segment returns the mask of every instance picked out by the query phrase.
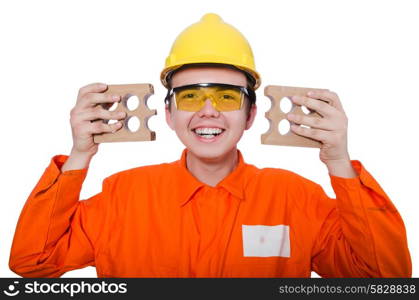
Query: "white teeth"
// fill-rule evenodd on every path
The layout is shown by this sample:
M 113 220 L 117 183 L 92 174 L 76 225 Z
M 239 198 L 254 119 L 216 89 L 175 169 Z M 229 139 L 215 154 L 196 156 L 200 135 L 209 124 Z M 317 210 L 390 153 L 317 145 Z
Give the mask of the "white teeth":
M 216 136 L 214 135 L 208 134 L 210 135 L 199 135 L 202 137 L 208 139 L 210 139 Z
M 200 134 L 211 135 L 220 134 L 223 130 L 219 128 L 199 128 L 195 129 L 195 131 L 196 133 L 202 135 Z

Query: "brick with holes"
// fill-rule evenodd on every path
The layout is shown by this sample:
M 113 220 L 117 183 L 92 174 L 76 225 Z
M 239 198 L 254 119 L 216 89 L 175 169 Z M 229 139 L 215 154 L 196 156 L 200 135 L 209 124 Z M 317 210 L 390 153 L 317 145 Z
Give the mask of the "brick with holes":
M 289 113 L 303 115 L 307 114 L 303 110 L 301 106 L 292 103 L 292 108 L 288 113 L 281 110 L 280 104 L 283 99 L 290 98 L 293 96 L 306 96 L 308 91 L 320 91 L 326 89 L 311 88 L 295 87 L 283 86 L 269 85 L 265 87 L 264 93 L 271 101 L 271 109 L 265 113 L 265 117 L 269 120 L 270 127 L 267 132 L 261 135 L 261 143 L 264 144 L 290 146 L 321 148 L 321 142 L 310 138 L 297 135 L 290 130 L 286 134 L 281 134 L 277 128 L 282 120 L 288 121 L 285 116 Z M 309 110 L 307 115 L 311 117 L 322 118 L 316 111 Z
M 118 111 L 126 112 L 126 117 L 123 121 L 123 127 L 114 133 L 106 133 L 94 135 L 94 143 L 115 142 L 140 141 L 152 141 L 156 139 L 156 133 L 148 129 L 147 122 L 150 117 L 157 114 L 156 110 L 150 110 L 147 105 L 147 100 L 154 92 L 153 86 L 150 84 L 126 84 L 122 85 L 109 85 L 105 94 L 115 94 L 121 96 L 121 100 L 114 111 Z M 128 99 L 133 96 L 136 96 L 139 101 L 139 106 L 131 110 L 130 109 L 127 104 Z M 139 129 L 135 131 L 131 131 L 128 125 L 131 118 L 139 118 Z M 104 120 L 105 124 L 109 122 L 109 120 Z M 109 108 L 104 106 L 104 108 L 110 109 Z

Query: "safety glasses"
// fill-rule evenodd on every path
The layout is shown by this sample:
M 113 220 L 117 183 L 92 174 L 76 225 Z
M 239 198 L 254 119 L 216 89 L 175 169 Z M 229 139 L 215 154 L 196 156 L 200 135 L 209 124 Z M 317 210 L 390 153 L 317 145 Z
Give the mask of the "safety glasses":
M 204 105 L 206 100 L 209 99 L 216 110 L 221 111 L 229 111 L 240 110 L 243 104 L 245 95 L 252 99 L 254 92 L 250 89 L 240 86 L 216 83 L 200 83 L 198 84 L 187 85 L 169 89 L 165 101 L 168 102 L 174 95 L 174 102 L 178 110 L 195 112 L 201 110 Z

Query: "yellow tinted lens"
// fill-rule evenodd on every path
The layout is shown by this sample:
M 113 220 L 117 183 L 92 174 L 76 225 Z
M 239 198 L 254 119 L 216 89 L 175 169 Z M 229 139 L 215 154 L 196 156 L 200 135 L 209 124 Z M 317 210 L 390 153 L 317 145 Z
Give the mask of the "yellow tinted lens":
M 177 108 L 177 109 L 181 110 L 192 111 L 199 111 L 202 100 L 202 91 L 198 88 L 191 88 L 189 89 L 181 90 L 175 93 Z
M 221 89 L 215 92 L 215 96 L 214 98 L 216 102 L 217 109 L 221 111 L 226 111 L 237 110 L 241 108 L 241 105 L 243 97 L 243 93 L 238 89 L 232 88 L 228 88 L 230 89 Z
M 235 88 L 213 87 L 196 87 L 180 90 L 175 93 L 176 104 L 178 110 L 191 111 L 199 111 L 204 105 L 206 99 L 211 99 L 212 105 L 219 111 L 225 111 L 240 110 L 244 95 L 239 88 Z

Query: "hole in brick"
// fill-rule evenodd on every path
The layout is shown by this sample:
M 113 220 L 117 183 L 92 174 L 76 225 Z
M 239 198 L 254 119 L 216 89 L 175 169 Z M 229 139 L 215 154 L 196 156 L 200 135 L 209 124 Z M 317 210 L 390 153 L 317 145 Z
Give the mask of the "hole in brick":
M 303 113 L 307 115 L 311 113 L 311 110 L 306 107 L 307 106 L 302 106 L 301 108 L 303 112 Z
M 281 135 L 283 135 L 287 134 L 290 130 L 290 122 L 288 120 L 284 119 L 280 121 L 278 125 L 278 130 Z
M 114 124 L 118 122 L 118 120 L 110 120 L 106 123 L 108 124 L 110 124 L 108 125 Z
M 283 97 L 280 101 L 280 108 L 283 113 L 287 113 L 291 111 L 292 107 L 292 103 L 289 97 Z
M 139 104 L 139 98 L 137 96 L 128 94 L 126 97 L 126 107 L 131 111 L 132 111 L 138 108 Z
M 126 120 L 126 125 L 129 131 L 134 132 L 138 131 L 140 127 L 140 121 L 137 116 L 132 116 Z
M 118 103 L 102 103 L 101 105 L 103 109 L 110 111 L 115 111 L 118 105 Z
M 110 106 L 108 110 L 111 111 L 115 111 L 118 105 L 118 103 L 114 102 L 116 103 L 114 103 Z

